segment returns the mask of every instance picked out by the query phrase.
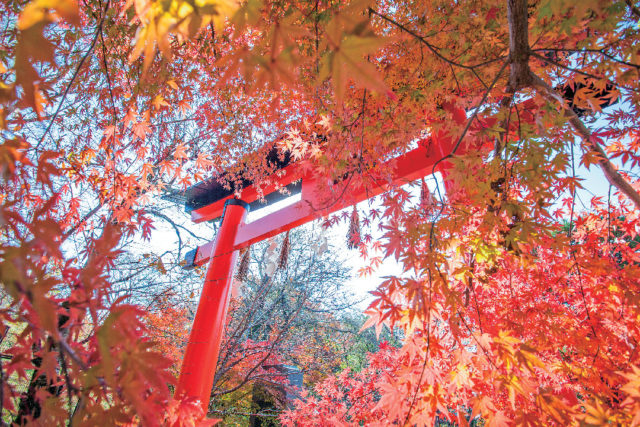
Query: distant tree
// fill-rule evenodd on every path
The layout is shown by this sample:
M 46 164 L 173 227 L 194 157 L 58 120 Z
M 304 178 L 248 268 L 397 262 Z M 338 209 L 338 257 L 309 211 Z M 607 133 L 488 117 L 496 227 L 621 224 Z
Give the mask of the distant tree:
M 276 393 L 286 381 L 281 372 L 272 367 L 279 365 L 294 365 L 304 374 L 306 384 L 313 384 L 333 372 L 337 372 L 350 354 L 354 354 L 353 345 L 360 341 L 358 321 L 354 320 L 353 306 L 358 302 L 346 285 L 352 275 L 351 268 L 342 262 L 342 254 L 317 230 L 305 228 L 290 232 L 286 260 L 281 259 L 284 240 L 283 236 L 253 246 L 248 254 L 248 268 L 241 279 L 236 275 L 226 333 L 218 363 L 210 407 L 211 414 L 226 419 L 246 422 L 249 414 L 261 412 L 253 403 L 252 394 L 257 382 L 268 392 Z M 195 310 L 194 300 L 162 292 L 162 276 L 170 273 L 155 268 L 146 276 L 136 279 L 138 287 L 159 293 L 148 306 L 148 318 L 153 337 L 160 342 L 163 352 L 179 363 L 183 351 L 189 324 Z M 181 280 L 190 280 L 194 289 L 201 287 L 204 266 L 194 273 L 185 273 Z M 277 413 L 261 414 L 273 418 Z M 143 283 L 150 279 L 148 286 Z

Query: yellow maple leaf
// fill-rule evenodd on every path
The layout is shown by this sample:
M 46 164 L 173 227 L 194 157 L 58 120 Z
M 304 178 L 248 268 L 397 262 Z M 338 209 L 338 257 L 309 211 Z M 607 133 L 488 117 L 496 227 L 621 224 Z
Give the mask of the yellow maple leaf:
M 78 5 L 75 0 L 35 0 L 26 5 L 19 17 L 17 25 L 18 29 L 23 30 L 28 28 L 41 22 L 53 22 L 61 18 L 65 19 L 66 21 L 75 25 L 79 24 Z
M 170 35 L 176 35 L 182 39 L 193 37 L 200 29 L 212 23 L 219 32 L 223 29 L 227 22 L 235 13 L 239 6 L 238 0 L 198 0 L 194 1 L 176 0 L 167 1 L 155 0 L 150 1 L 140 0 L 135 0 L 128 5 L 134 4 L 137 17 L 141 23 L 136 36 L 135 46 L 130 56 L 131 63 L 137 59 L 144 53 L 144 68 L 148 69 L 153 59 L 156 47 L 160 50 L 165 57 L 171 59 Z
M 319 82 L 331 76 L 335 97 L 338 104 L 342 101 L 349 80 L 353 80 L 356 85 L 393 97 L 393 93 L 384 82 L 373 64 L 364 59 L 366 55 L 375 53 L 389 41 L 385 38 L 374 36 L 345 35 L 340 42 L 327 52 L 324 56 L 318 77 Z

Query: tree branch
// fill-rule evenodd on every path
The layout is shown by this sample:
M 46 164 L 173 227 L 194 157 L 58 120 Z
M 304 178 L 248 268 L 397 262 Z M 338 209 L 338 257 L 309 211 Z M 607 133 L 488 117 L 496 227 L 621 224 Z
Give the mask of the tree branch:
M 511 71 L 509 89 L 515 91 L 523 87 L 532 87 L 538 90 L 547 100 L 559 102 L 571 124 L 583 140 L 586 146 L 597 156 L 599 165 L 608 181 L 629 198 L 640 210 L 640 195 L 619 173 L 616 168 L 610 161 L 602 148 L 593 138 L 590 131 L 573 111 L 567 107 L 562 97 L 557 93 L 543 80 L 531 71 L 528 63 L 531 52 L 528 42 L 528 25 L 527 0 L 507 0 L 510 43 L 510 51 L 509 58 L 511 65 Z
M 528 37 L 528 21 L 527 0 L 508 0 L 507 5 L 507 12 L 509 27 L 509 41 L 510 45 L 509 60 L 511 65 L 510 69 L 509 92 L 515 92 L 521 87 L 530 85 L 529 59 L 530 51 Z
M 415 32 L 413 31 L 389 17 L 376 11 L 375 9 L 369 8 L 369 13 L 379 17 L 385 21 L 395 26 L 413 37 L 422 43 L 437 57 L 450 65 L 473 71 L 474 69 L 503 59 L 503 57 L 499 57 L 493 60 L 485 61 L 485 62 L 473 65 L 467 65 L 458 63 L 444 56 L 430 43 L 424 38 Z
M 432 174 L 436 172 L 436 167 L 442 162 L 452 157 L 456 153 L 472 124 L 476 119 L 480 110 L 486 101 L 491 91 L 495 86 L 502 75 L 509 62 L 505 61 L 489 86 L 484 93 L 482 98 L 474 109 L 473 115 L 468 119 L 464 129 L 453 148 L 452 149 L 451 153 L 437 160 L 432 167 Z M 437 184 L 436 188 L 439 196 L 442 201 L 442 195 L 439 190 L 439 186 Z M 442 212 L 443 207 L 440 212 Z
M 107 62 L 106 49 L 106 43 L 104 39 L 103 32 L 103 25 L 101 25 L 99 34 L 100 36 L 104 70 L 106 78 L 109 93 L 113 111 L 114 125 L 116 125 L 119 120 L 113 94 L 112 85 L 108 66 Z
M 574 128 L 584 141 L 585 145 L 589 147 L 591 151 L 597 155 L 598 163 L 609 183 L 614 186 L 622 193 L 628 197 L 636 206 L 640 210 L 640 195 L 620 174 L 615 166 L 610 161 L 601 146 L 594 140 L 590 131 L 580 119 L 575 112 L 566 106 L 564 99 L 549 86 L 546 82 L 536 75 L 531 72 L 531 79 L 533 87 L 539 90 L 544 97 L 548 100 L 558 102 Z
M 625 0 L 625 2 L 628 6 L 633 14 L 640 18 L 640 9 L 639 9 L 633 4 L 631 0 Z
M 62 98 L 56 110 L 50 120 L 35 149 L 39 149 L 41 145 L 44 141 L 52 126 L 63 106 L 67 96 L 71 88 L 86 60 L 92 52 L 101 33 L 104 22 L 106 18 L 106 13 L 109 7 L 110 2 L 107 1 L 102 17 L 97 27 L 90 46 L 82 57 L 71 78 L 63 93 Z
M 571 54 L 578 53 L 585 53 L 598 54 L 604 56 L 609 59 L 617 63 L 625 65 L 636 69 L 640 69 L 640 65 L 620 59 L 602 49 L 590 49 L 586 48 L 582 49 L 556 48 L 539 48 L 531 50 L 534 52 L 563 52 Z M 545 57 L 545 61 L 549 60 Z
M 615 87 L 623 88 L 623 89 L 638 93 L 638 90 L 628 86 L 619 84 L 605 77 L 596 75 L 567 66 L 555 61 L 538 54 L 532 51 L 531 55 L 543 61 L 556 66 L 565 70 L 590 78 L 597 80 L 605 80 Z

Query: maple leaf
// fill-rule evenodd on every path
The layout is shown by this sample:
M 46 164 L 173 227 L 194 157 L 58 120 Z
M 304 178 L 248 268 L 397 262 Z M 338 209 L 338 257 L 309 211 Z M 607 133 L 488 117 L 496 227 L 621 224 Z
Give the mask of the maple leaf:
M 137 111 L 133 108 L 129 108 L 123 120 L 124 124 L 124 127 L 127 128 L 132 122 L 136 122 L 137 120 L 138 115 Z
M 327 130 L 331 130 L 332 125 L 330 117 L 327 115 L 322 115 L 320 120 L 316 123 L 321 126 Z
M 351 78 L 358 86 L 367 88 L 390 97 L 394 96 L 382 79 L 374 66 L 363 57 L 367 55 L 375 53 L 383 46 L 390 41 L 386 38 L 374 36 L 344 35 L 340 34 L 335 37 L 330 50 L 324 54 L 318 78 L 320 82 L 331 76 L 336 101 L 339 106 L 344 98 L 345 90 Z
M 150 127 L 148 122 L 144 121 L 136 123 L 132 127 L 132 131 L 136 137 L 140 139 L 140 140 L 144 140 L 147 134 L 151 133 L 151 127 Z
M 405 248 L 404 245 L 405 243 L 403 237 L 400 233 L 393 231 L 388 231 L 384 236 L 386 243 L 384 243 L 385 252 L 385 256 L 394 256 L 397 262 L 398 261 Z
M 174 33 L 186 38 L 195 35 L 201 28 L 211 24 L 218 31 L 222 31 L 228 21 L 238 10 L 239 2 L 234 0 L 204 0 L 197 3 L 186 1 L 177 1 L 169 4 L 153 0 L 129 2 L 126 7 L 134 5 L 136 14 L 141 24 L 136 36 L 135 43 L 129 58 L 130 62 L 136 61 L 144 52 L 143 70 L 147 70 L 152 63 L 156 45 L 167 58 L 172 59 L 172 51 L 169 37 Z
M 0 145 L 0 163 L 3 172 L 10 175 L 14 173 L 19 162 L 25 165 L 33 165 L 25 155 L 25 151 L 30 145 L 21 139 L 14 139 L 12 140 L 6 141 Z
M 385 412 L 391 413 L 391 418 L 394 419 L 402 413 L 404 402 L 402 391 L 398 384 L 394 384 L 392 379 L 388 377 L 387 381 L 382 382 L 379 387 L 381 396 L 376 408 L 384 408 Z
M 106 139 L 110 139 L 114 138 L 117 130 L 116 126 L 113 125 L 109 125 L 111 126 L 107 126 L 103 131 L 103 134 Z
M 512 424 L 510 419 L 501 411 L 494 412 L 488 417 L 486 425 L 493 427 L 499 427 L 508 426 Z
M 186 151 L 187 149 L 185 145 L 183 144 L 178 144 L 175 149 L 173 153 L 173 156 L 175 160 L 181 161 L 187 159 L 189 157 Z
M 39 20 L 23 30 L 19 33 L 15 59 L 16 77 L 15 81 L 17 85 L 21 86 L 24 91 L 24 96 L 21 100 L 22 103 L 34 109 L 38 116 L 42 113 L 45 99 L 40 89 L 41 78 L 32 63 L 37 61 L 53 63 L 55 58 L 53 58 L 54 46 L 43 34 L 48 21 L 44 20 Z
M 214 162 L 210 160 L 210 158 L 206 153 L 200 152 L 200 154 L 199 152 L 195 161 L 195 165 L 197 168 L 201 168 L 207 170 L 214 166 Z

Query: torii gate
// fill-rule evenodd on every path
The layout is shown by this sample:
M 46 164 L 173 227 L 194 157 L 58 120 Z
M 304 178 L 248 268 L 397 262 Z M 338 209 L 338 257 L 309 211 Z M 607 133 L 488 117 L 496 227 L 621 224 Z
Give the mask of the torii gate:
M 198 184 L 186 191 L 186 208 L 191 211 L 191 220 L 197 223 L 223 217 L 215 240 L 197 248 L 187 261 L 192 267 L 209 263 L 201 296 L 184 357 L 175 396 L 181 398 L 198 398 L 206 411 L 214 378 L 228 307 L 231 284 L 238 251 L 258 242 L 387 191 L 391 188 L 402 185 L 432 174 L 435 163 L 451 153 L 453 146 L 451 138 L 429 138 L 430 144 L 420 146 L 393 159 L 393 170 L 390 180 L 382 180 L 372 187 L 351 187 L 348 192 L 343 190 L 347 182 L 327 183 L 340 197 L 325 208 L 318 209 L 320 201 L 316 190 L 318 183 L 312 175 L 304 175 L 298 164 L 291 163 L 288 155 L 280 161 L 274 148 L 267 156 L 267 161 L 280 170 L 270 178 L 275 184 L 261 190 L 269 203 L 283 197 L 276 189 L 287 186 L 294 192 L 301 192 L 301 200 L 247 224 L 245 220 L 250 204 L 260 199 L 258 189 L 250 182 L 243 182 L 242 198 L 234 198 L 234 193 L 225 189 L 214 180 Z M 441 174 L 446 163 L 437 165 Z
M 343 191 L 347 181 L 326 183 L 341 196 L 325 208 L 317 208 L 321 202 L 316 191 L 318 184 L 312 175 L 305 175 L 299 165 L 291 163 L 288 155 L 282 160 L 274 148 L 267 156 L 267 162 L 279 170 L 271 178 L 272 186 L 260 190 L 251 181 L 243 180 L 242 199 L 234 198 L 234 193 L 225 189 L 214 180 L 199 184 L 187 190 L 186 208 L 191 210 L 192 220 L 197 223 L 222 217 L 221 225 L 215 240 L 197 248 L 188 261 L 193 267 L 209 262 L 204 285 L 185 354 L 175 396 L 199 399 L 206 412 L 212 386 L 227 313 L 232 276 L 238 251 L 250 245 L 346 207 L 383 193 L 394 187 L 408 183 L 431 174 L 436 164 L 446 181 L 447 162 L 440 162 L 458 148 L 457 154 L 462 154 L 464 147 L 457 147 L 450 136 L 439 133 L 428 138 L 429 144 L 424 144 L 394 159 L 391 180 L 378 182 L 366 188 L 352 186 L 348 192 Z M 301 192 L 301 200 L 250 223 L 244 223 L 250 204 L 257 201 L 262 193 L 269 203 L 284 197 L 275 190 L 286 186 L 294 192 Z M 452 115 L 454 120 L 460 126 L 466 122 L 465 132 L 476 118 L 476 129 L 489 128 L 497 123 L 496 117 L 484 118 L 480 124 L 475 112 L 469 120 L 464 110 L 451 104 L 442 104 Z M 593 88 L 593 83 L 566 83 L 558 89 L 578 116 L 588 111 L 576 106 L 574 98 L 576 91 L 583 87 Z M 531 100 L 525 100 L 521 105 L 520 119 L 533 123 L 536 119 L 530 111 L 537 109 Z M 612 89 L 608 86 L 603 90 L 596 90 L 602 108 L 615 104 L 619 100 L 608 95 Z

